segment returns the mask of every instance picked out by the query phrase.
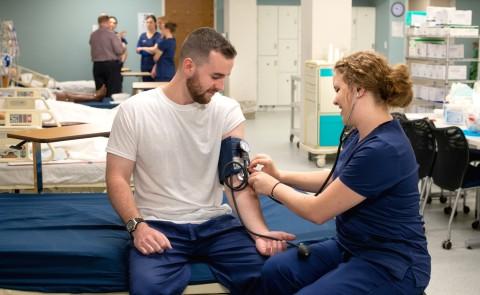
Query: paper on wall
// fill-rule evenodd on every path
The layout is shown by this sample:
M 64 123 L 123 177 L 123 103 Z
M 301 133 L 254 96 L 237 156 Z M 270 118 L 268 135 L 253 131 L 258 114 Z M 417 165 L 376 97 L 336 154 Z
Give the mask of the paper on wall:
M 404 22 L 400 21 L 392 21 L 391 26 L 391 36 L 394 37 L 399 37 L 403 38 L 404 36 Z

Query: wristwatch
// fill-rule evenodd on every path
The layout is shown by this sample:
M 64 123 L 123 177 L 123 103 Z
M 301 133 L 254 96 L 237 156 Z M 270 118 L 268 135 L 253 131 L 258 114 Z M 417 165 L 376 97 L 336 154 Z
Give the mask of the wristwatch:
M 138 217 L 131 219 L 126 223 L 126 227 L 127 231 L 131 234 L 135 231 L 139 223 L 145 222 L 146 221 L 142 218 Z

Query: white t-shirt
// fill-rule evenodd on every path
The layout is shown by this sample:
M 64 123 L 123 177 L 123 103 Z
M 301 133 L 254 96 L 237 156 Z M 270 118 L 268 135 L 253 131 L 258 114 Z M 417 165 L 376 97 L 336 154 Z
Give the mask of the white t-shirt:
M 179 223 L 200 223 L 221 215 L 231 213 L 231 207 L 222 203 L 223 193 L 218 177 L 218 164 L 222 137 L 231 131 L 245 120 L 238 103 L 234 100 L 218 93 L 213 96 L 209 104 L 203 105 L 196 103 L 181 106 L 166 97 L 162 89 L 159 88 L 140 93 L 121 104 L 114 121 L 106 151 L 135 162 L 134 177 L 136 205 L 145 219 L 152 220 L 164 220 Z

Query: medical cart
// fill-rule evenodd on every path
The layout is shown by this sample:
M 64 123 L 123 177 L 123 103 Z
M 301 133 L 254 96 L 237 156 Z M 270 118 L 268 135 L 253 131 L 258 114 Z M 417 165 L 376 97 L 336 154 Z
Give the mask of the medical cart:
M 335 154 L 339 143 L 339 137 L 343 127 L 342 119 L 339 112 L 339 108 L 333 104 L 335 93 L 333 87 L 333 65 L 322 61 L 310 60 L 305 62 L 303 85 L 303 135 L 300 147 L 309 153 L 309 160 L 315 160 L 318 167 L 323 167 L 326 162 L 325 158 L 327 154 Z

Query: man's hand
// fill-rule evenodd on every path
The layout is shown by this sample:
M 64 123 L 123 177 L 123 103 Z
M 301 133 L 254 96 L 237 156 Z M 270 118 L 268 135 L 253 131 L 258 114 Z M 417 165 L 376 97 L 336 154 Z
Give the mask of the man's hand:
M 135 248 L 145 255 L 149 255 L 155 253 L 163 253 L 165 250 L 173 248 L 172 247 L 169 240 L 164 234 L 159 231 L 152 228 L 146 223 L 142 222 L 137 225 L 137 229 L 133 232 L 134 244 Z
M 288 244 L 284 241 L 290 241 L 295 239 L 294 235 L 289 233 L 278 231 L 270 231 L 263 234 L 266 236 L 271 236 L 281 241 L 279 241 L 255 236 L 255 242 L 257 250 L 261 255 L 268 256 L 272 256 L 276 254 L 285 250 Z

